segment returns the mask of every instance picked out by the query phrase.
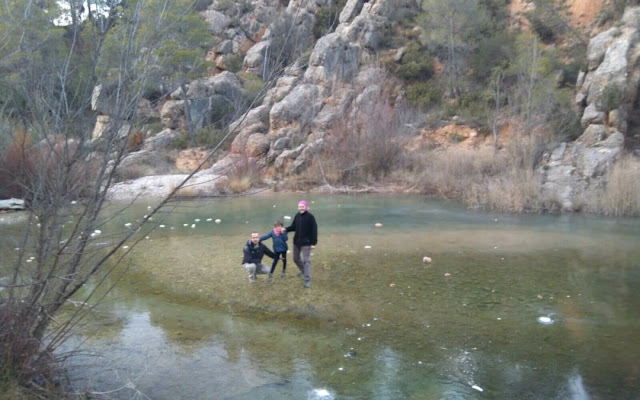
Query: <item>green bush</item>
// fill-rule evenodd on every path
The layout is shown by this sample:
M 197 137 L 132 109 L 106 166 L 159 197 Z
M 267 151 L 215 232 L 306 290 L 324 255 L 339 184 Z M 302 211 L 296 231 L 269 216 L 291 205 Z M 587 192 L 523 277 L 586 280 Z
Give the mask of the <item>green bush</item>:
M 244 96 L 249 104 L 258 103 L 260 99 L 258 98 L 264 95 L 263 91 L 264 83 L 259 75 L 249 73 L 243 73 L 240 77 L 243 82 L 244 89 L 243 92 Z
M 212 125 L 202 129 L 195 134 L 195 139 L 196 145 L 201 147 L 212 148 L 216 146 L 224 139 L 228 132 L 226 129 L 219 129 Z M 227 139 L 227 140 L 221 147 L 222 150 L 226 150 L 230 147 L 231 139 Z
M 346 0 L 338 0 L 336 4 L 330 7 L 319 7 L 315 15 L 312 31 L 315 38 L 318 39 L 334 30 L 338 23 L 339 14 L 346 3 Z
M 228 71 L 235 73 L 239 72 L 242 68 L 244 57 L 245 55 L 242 53 L 236 53 L 234 54 L 230 54 L 224 57 L 224 65 Z
M 624 98 L 624 92 L 623 88 L 619 85 L 615 83 L 611 83 L 606 86 L 597 98 L 596 103 L 599 109 L 606 112 L 614 110 L 618 108 L 623 104 Z
M 441 90 L 434 81 L 428 81 L 426 82 L 420 82 L 409 84 L 406 89 L 406 98 L 411 105 L 417 107 L 430 107 L 438 105 L 441 102 L 443 95 Z

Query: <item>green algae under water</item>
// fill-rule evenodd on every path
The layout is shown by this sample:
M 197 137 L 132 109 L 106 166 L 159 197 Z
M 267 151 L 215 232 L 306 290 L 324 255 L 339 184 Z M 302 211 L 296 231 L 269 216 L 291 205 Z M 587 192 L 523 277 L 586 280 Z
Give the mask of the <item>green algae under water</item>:
M 127 256 L 128 274 L 100 307 L 91 326 L 74 338 L 97 355 L 80 355 L 68 365 L 78 391 L 104 392 L 108 398 L 197 399 L 633 399 L 640 393 L 640 276 L 640 221 L 568 216 L 512 216 L 470 212 L 458 207 L 411 196 L 306 196 L 319 223 L 319 244 L 313 253 L 312 288 L 303 289 L 290 253 L 287 278 L 280 279 L 281 264 L 277 267 L 275 281 L 269 285 L 263 275 L 252 285 L 240 265 L 242 246 L 251 231 L 267 232 L 274 220 L 294 215 L 298 198 L 290 194 L 189 202 L 170 214 L 156 216 L 157 227 Z M 134 206 L 102 228 L 105 236 L 144 215 L 147 204 Z M 423 255 L 433 258 L 431 264 L 422 263 Z

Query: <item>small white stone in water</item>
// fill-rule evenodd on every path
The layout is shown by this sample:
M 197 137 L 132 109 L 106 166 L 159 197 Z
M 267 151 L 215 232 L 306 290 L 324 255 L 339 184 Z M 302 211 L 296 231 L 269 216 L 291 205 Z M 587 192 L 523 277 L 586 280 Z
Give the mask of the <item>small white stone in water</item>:
M 362 339 L 362 337 L 358 337 L 358 339 L 356 340 L 361 341 Z
M 71 201 L 72 206 L 73 205 L 77 204 L 77 201 L 73 200 L 74 201 Z
M 212 221 L 212 218 L 207 218 L 206 221 L 208 222 Z
M 187 227 L 189 225 L 185 223 L 185 224 L 182 225 L 185 227 Z
M 366 326 L 369 327 L 372 325 L 369 323 L 367 323 Z
M 13 249 L 16 251 L 19 251 L 20 249 L 21 248 L 17 247 Z
M 374 226 L 377 227 L 382 227 L 383 225 L 382 223 L 378 222 L 379 223 L 375 223 Z
M 369 245 L 364 246 L 365 249 L 371 249 L 371 246 Z
M 129 248 L 130 247 L 126 245 L 121 247 L 123 248 L 121 249 L 125 249 L 125 250 Z
M 432 261 L 432 259 L 430 257 L 426 256 L 424 257 L 423 258 L 423 263 L 431 263 Z
M 133 223 L 125 223 L 125 227 L 130 227 L 132 224 Z
M 554 323 L 554 322 L 550 317 L 542 316 L 540 317 L 538 317 L 537 321 L 542 324 L 545 325 L 550 325 Z
M 26 260 L 27 263 L 30 263 L 34 260 L 31 259 Z
M 418 361 L 418 364 L 421 365 L 422 365 L 422 361 Z
M 222 221 L 220 219 L 216 219 L 215 222 L 217 224 L 218 224 Z
M 289 220 L 292 218 L 289 216 L 284 216 L 284 219 Z
M 274 203 L 273 208 L 276 208 L 276 205 Z
M 502 320 L 502 318 L 498 317 L 497 319 L 498 321 Z
M 145 239 L 147 239 L 147 240 L 151 238 L 148 236 L 146 236 Z
M 147 206 L 147 209 L 151 209 L 152 207 L 151 206 Z
M 320 398 L 318 399 L 326 398 L 330 399 L 332 398 L 331 394 L 328 390 L 324 389 L 314 389 L 314 398 Z
M 165 228 L 165 225 L 162 224 L 158 226 L 161 228 Z
M 192 223 L 191 228 L 195 228 L 196 226 L 196 224 L 193 224 Z
M 200 219 L 196 218 L 194 221 L 196 222 L 200 222 Z
M 482 392 L 483 392 L 483 389 L 477 385 L 472 385 L 471 387 L 476 390 Z
M 339 371 L 343 371 L 345 369 L 343 367 L 339 367 L 338 369 Z

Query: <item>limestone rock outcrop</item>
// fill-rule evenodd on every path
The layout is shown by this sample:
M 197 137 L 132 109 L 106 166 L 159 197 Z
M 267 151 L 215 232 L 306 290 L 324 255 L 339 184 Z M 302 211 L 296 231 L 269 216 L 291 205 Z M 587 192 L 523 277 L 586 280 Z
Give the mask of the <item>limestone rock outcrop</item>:
M 545 159 L 538 171 L 542 184 L 542 196 L 549 210 L 575 211 L 580 209 L 584 199 L 593 197 L 606 186 L 606 173 L 621 154 L 630 133 L 640 127 L 640 121 L 636 117 L 640 112 L 638 91 L 640 87 L 640 7 L 627 7 L 622 20 L 622 25 L 611 28 L 593 37 L 589 43 L 587 56 L 588 70 L 580 73 L 577 84 L 576 104 L 582 111 L 581 122 L 585 132 L 574 142 L 560 144 L 552 151 L 545 155 Z

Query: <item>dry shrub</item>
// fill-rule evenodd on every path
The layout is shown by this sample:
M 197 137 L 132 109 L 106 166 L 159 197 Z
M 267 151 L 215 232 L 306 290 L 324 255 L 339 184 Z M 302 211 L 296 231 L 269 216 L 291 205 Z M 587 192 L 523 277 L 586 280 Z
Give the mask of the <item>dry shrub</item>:
M 18 128 L 14 133 L 14 140 L 4 152 L 0 158 L 0 198 L 6 198 L 15 197 L 20 198 L 24 197 L 24 188 L 21 183 L 30 167 L 28 165 L 27 149 L 31 148 L 31 140 L 29 136 L 25 134 L 23 129 Z
M 144 133 L 141 131 L 137 131 L 132 134 L 128 136 L 127 144 L 126 145 L 126 150 L 129 152 L 135 152 L 140 150 L 144 141 Z
M 370 179 L 378 180 L 387 176 L 397 168 L 401 162 L 406 136 L 406 129 L 403 125 L 398 110 L 394 107 L 381 95 L 380 99 L 364 109 L 358 111 L 354 120 L 343 120 L 336 122 L 328 132 L 324 154 L 321 160 L 324 179 L 331 184 L 354 185 Z
M 511 169 L 496 176 L 486 177 L 485 181 L 481 183 L 474 183 L 471 187 L 469 192 L 464 200 L 469 206 L 482 206 L 486 208 L 502 212 L 538 211 L 540 208 L 539 194 L 540 190 L 540 182 L 533 171 L 521 169 Z
M 611 167 L 608 176 L 606 189 L 598 202 L 598 211 L 606 215 L 617 216 L 640 216 L 640 163 L 633 159 L 632 155 L 626 155 Z
M 461 199 L 472 208 L 482 207 L 505 212 L 520 212 L 540 209 L 540 184 L 534 172 L 535 162 L 532 157 L 537 157 L 538 142 L 526 140 L 507 146 L 500 153 L 488 146 L 477 150 L 465 149 L 454 149 L 436 150 L 426 153 L 421 164 L 423 169 L 419 185 L 425 193 L 447 198 Z M 534 147 L 527 149 L 527 143 Z
M 327 184 L 333 185 L 339 183 L 340 179 L 338 179 L 336 169 L 331 166 L 327 166 L 322 160 L 318 159 L 313 162 L 309 167 L 299 174 L 291 176 L 283 183 L 283 188 L 285 189 L 297 191 L 307 191 L 322 185 Z
M 81 161 L 82 156 L 78 151 L 78 141 L 61 136 L 49 136 L 36 144 L 32 144 L 29 135 L 19 128 L 13 134 L 14 140 L 0 159 L 0 196 L 9 197 L 20 197 L 31 203 L 36 197 L 46 196 L 47 193 L 62 193 L 74 198 L 80 198 L 87 195 L 93 181 L 96 161 Z
M 256 160 L 246 155 L 242 155 L 234 160 L 232 167 L 227 175 L 228 179 L 228 187 L 231 193 L 236 194 L 243 193 L 247 191 L 256 184 L 261 183 L 262 169 L 259 165 L 258 167 Z
M 464 197 L 465 191 L 474 183 L 483 179 L 485 175 L 495 174 L 501 167 L 504 162 L 501 158 L 496 156 L 493 149 L 487 147 L 480 150 L 460 149 L 448 149 L 432 151 L 426 154 L 423 163 L 423 172 L 419 183 L 425 193 L 451 198 L 459 198 Z

